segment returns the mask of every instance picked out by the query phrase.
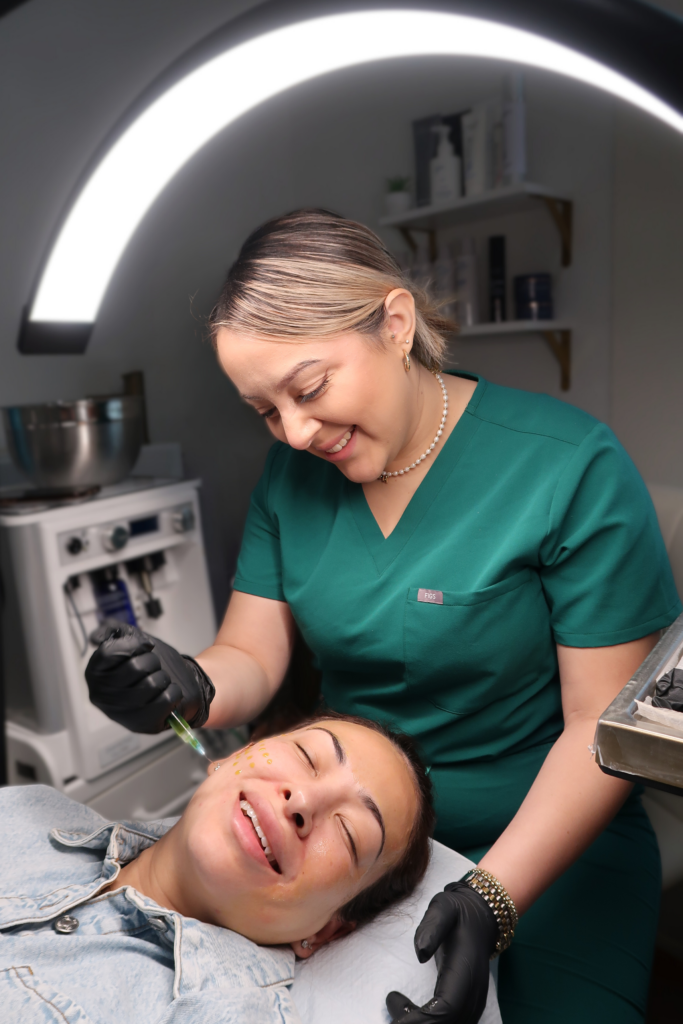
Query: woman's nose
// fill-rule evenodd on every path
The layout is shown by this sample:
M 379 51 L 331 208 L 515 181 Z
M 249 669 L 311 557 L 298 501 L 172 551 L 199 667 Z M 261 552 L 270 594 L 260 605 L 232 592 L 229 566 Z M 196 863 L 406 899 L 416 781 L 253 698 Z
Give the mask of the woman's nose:
M 300 838 L 304 838 L 311 832 L 313 816 L 310 802 L 304 792 L 300 789 L 291 788 L 285 791 L 285 813 L 287 817 L 293 824 Z
M 308 449 L 321 426 L 321 422 L 307 414 L 303 409 L 298 408 L 293 411 L 286 413 L 281 413 L 281 420 L 287 442 L 292 447 L 299 450 Z

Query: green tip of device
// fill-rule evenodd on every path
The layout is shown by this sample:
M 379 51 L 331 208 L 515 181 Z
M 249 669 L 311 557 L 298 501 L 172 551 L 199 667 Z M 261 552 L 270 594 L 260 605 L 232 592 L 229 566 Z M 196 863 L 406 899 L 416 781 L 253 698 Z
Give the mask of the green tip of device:
M 174 710 L 167 720 L 169 725 L 180 739 L 209 760 L 211 760 L 200 742 L 187 722 L 178 714 Z

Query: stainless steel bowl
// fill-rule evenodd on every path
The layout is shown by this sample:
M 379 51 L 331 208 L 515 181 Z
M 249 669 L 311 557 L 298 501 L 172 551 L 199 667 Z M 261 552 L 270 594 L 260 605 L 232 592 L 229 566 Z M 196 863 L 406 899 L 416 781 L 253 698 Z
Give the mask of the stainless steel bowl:
M 144 420 L 143 400 L 138 394 L 10 407 L 2 410 L 9 452 L 16 466 L 38 487 L 63 492 L 90 486 L 113 484 L 126 477 L 135 463 L 143 440 Z

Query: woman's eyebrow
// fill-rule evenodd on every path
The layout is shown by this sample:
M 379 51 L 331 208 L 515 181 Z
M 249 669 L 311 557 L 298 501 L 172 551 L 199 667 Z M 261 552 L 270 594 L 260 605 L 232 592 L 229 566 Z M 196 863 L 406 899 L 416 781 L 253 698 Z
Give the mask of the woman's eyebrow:
M 380 810 L 373 798 L 368 793 L 363 793 L 361 796 L 362 801 L 375 818 L 380 828 L 382 837 L 380 848 L 378 852 L 377 857 L 381 856 L 386 840 L 386 832 L 384 820 Z M 346 764 L 347 759 L 347 755 L 338 737 L 331 731 L 323 727 L 311 726 L 310 731 L 315 730 L 327 733 L 331 738 L 333 742 L 337 760 L 340 765 Z
M 303 361 L 296 365 L 279 381 L 274 390 L 278 392 L 289 386 L 302 371 L 310 366 L 322 361 L 318 359 L 312 359 Z M 260 396 L 256 396 L 240 394 L 241 399 L 245 401 L 253 401 L 260 400 Z

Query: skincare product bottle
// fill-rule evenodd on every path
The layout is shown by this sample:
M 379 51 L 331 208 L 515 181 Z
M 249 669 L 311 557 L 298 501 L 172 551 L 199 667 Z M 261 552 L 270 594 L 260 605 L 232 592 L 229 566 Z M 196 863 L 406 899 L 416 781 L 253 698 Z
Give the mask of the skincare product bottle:
M 456 279 L 455 281 L 456 265 L 453 257 L 452 246 L 448 245 L 440 245 L 438 257 L 433 266 L 434 284 L 434 294 L 438 301 L 444 304 L 442 308 L 446 316 L 455 317 Z
M 489 314 L 491 322 L 499 323 L 506 320 L 506 238 L 502 236 L 489 236 Z
M 437 154 L 430 162 L 431 204 L 436 205 L 445 204 L 460 198 L 461 174 L 460 159 L 455 154 L 449 138 L 450 130 L 448 125 L 444 124 L 432 126 L 432 131 L 439 135 Z
M 475 240 L 471 238 L 466 238 L 460 244 L 458 254 L 455 261 L 456 321 L 460 327 L 472 326 L 479 322 L 479 305 L 477 263 Z
M 441 123 L 441 117 L 438 113 L 413 121 L 413 137 L 415 168 L 415 206 L 429 205 L 431 201 L 430 170 L 430 163 L 436 154 L 438 141 L 432 127 Z
M 488 103 L 482 102 L 473 106 L 462 118 L 462 139 L 464 162 L 465 193 L 467 197 L 479 195 L 486 191 L 489 187 L 490 172 L 489 163 L 489 126 Z
M 514 279 L 515 311 L 516 318 L 522 320 L 549 320 L 553 319 L 552 279 L 550 273 L 539 273 L 535 274 L 518 275 Z
M 505 90 L 503 124 L 504 130 L 505 169 L 504 174 L 505 184 L 515 184 L 525 179 L 527 170 L 526 120 L 523 72 L 515 71 L 508 76 Z

